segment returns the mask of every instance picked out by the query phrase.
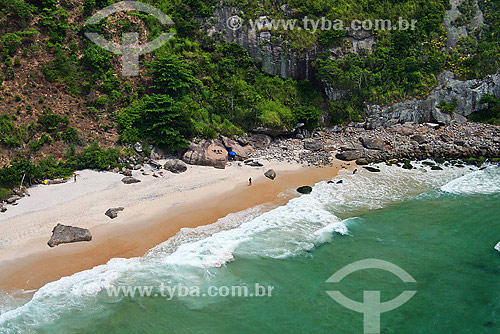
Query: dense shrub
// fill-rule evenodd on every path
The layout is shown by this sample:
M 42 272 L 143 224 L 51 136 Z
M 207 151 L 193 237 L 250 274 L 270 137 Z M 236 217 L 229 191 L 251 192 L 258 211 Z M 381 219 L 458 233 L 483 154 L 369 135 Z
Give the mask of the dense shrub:
M 130 143 L 138 141 L 143 138 L 147 139 L 156 145 L 172 152 L 187 147 L 188 140 L 193 134 L 193 126 L 192 121 L 183 108 L 183 104 L 166 95 L 161 95 L 154 94 L 150 95 L 145 95 L 142 99 L 137 101 L 129 108 L 122 111 L 117 118 L 122 131 L 122 140 Z
M 40 115 L 38 119 L 38 123 L 41 124 L 43 129 L 48 132 L 53 132 L 59 129 L 64 128 L 69 124 L 69 120 L 67 116 L 61 116 L 57 114 L 47 111 L 44 112 L 44 113 Z

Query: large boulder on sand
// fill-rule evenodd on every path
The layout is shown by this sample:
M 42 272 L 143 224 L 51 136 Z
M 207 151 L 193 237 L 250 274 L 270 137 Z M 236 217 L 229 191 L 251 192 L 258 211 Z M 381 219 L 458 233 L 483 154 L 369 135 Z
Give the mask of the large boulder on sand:
M 222 141 L 227 151 L 234 151 L 236 154 L 235 160 L 239 161 L 243 161 L 248 159 L 250 155 L 250 154 L 254 152 L 254 148 L 250 145 L 247 142 L 247 145 L 240 145 L 238 141 L 231 139 L 227 137 L 221 136 Z
M 57 224 L 57 226 L 53 229 L 51 238 L 48 242 L 48 246 L 53 247 L 65 243 L 69 243 L 85 241 L 91 241 L 92 237 L 90 232 L 88 229 L 78 228 L 80 227 L 66 226 L 61 224 Z
M 223 144 L 220 140 L 210 139 L 208 140 L 201 140 L 198 144 L 192 143 L 190 144 L 190 148 L 183 156 L 182 160 L 187 163 L 192 165 L 211 166 L 217 168 L 224 169 L 228 160 L 228 153 Z
M 186 170 L 187 172 L 187 165 L 182 160 L 176 159 L 168 159 L 164 165 L 164 169 L 176 174 L 185 172 Z

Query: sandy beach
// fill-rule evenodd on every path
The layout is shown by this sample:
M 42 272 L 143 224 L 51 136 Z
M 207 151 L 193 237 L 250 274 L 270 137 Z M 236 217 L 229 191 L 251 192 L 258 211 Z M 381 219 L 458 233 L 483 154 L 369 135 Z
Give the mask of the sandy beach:
M 297 164 L 283 164 L 261 161 L 265 165 L 259 168 L 251 167 L 233 162 L 223 170 L 211 167 L 189 166 L 186 173 L 175 174 L 165 171 L 163 177 L 155 178 L 150 175 L 144 175 L 139 171 L 134 171 L 133 176 L 140 179 L 140 183 L 127 185 L 120 182 L 124 175 L 108 172 L 99 172 L 87 170 L 77 172 L 77 183 L 72 179 L 67 183 L 55 185 L 40 185 L 29 189 L 30 195 L 18 201 L 18 205 L 8 207 L 8 211 L 0 216 L 0 286 L 7 288 L 35 289 L 53 280 L 105 263 L 111 258 L 140 256 L 151 248 L 173 236 L 182 228 L 210 224 L 232 212 L 237 212 L 256 205 L 269 202 L 284 203 L 296 195 L 278 196 L 282 192 L 303 185 L 309 185 L 335 176 L 340 168 L 340 163 L 328 168 L 303 167 Z M 47 245 L 53 228 L 57 223 L 91 229 L 93 241 L 61 245 L 51 249 Z M 114 220 L 103 214 L 107 209 L 120 206 L 125 208 Z M 277 172 L 277 178 L 273 181 L 264 177 L 264 172 L 271 168 Z M 253 178 L 253 185 L 249 188 L 247 180 Z

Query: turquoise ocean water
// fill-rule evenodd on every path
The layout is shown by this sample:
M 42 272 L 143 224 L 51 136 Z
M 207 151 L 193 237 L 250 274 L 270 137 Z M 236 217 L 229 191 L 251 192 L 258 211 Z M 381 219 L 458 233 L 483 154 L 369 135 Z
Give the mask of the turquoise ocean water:
M 381 165 L 382 173 L 361 172 L 355 175 L 345 172 L 334 179 L 335 183 L 319 182 L 311 194 L 295 198 L 283 206 L 272 208 L 264 205 L 230 215 L 211 225 L 182 231 L 175 237 L 153 249 L 145 257 L 130 259 L 113 259 L 109 263 L 48 284 L 35 292 L 0 292 L 0 333 L 281 333 L 363 333 L 363 315 L 341 306 L 328 296 L 327 290 L 338 290 L 351 299 L 362 302 L 364 290 L 381 291 L 381 301 L 391 300 L 405 290 L 417 290 L 416 295 L 403 306 L 381 315 L 381 333 L 500 333 L 500 252 L 493 247 L 500 241 L 500 168 L 492 167 L 482 170 L 452 168 L 441 171 L 431 171 L 422 166 L 411 171 Z M 245 287 L 252 291 L 256 283 L 262 286 L 274 286 L 270 297 L 176 296 L 172 298 L 108 295 L 109 287 L 150 286 L 157 295 L 161 285 L 196 288 L 203 293 L 212 286 Z M 338 270 L 353 262 L 371 258 L 388 261 L 402 268 L 415 278 L 416 283 L 404 283 L 390 272 L 374 269 L 354 272 L 339 283 L 326 283 L 327 279 Z

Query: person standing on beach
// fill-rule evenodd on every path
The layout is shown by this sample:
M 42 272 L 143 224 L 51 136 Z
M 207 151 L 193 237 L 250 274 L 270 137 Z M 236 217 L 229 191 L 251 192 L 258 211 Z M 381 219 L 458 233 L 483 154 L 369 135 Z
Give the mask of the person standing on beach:
M 249 182 L 248 186 L 251 186 L 252 184 L 252 178 L 249 178 Z
M 77 180 L 77 176 L 78 175 L 74 174 L 74 181 L 76 184 Z

